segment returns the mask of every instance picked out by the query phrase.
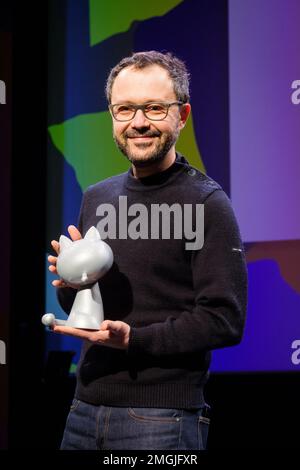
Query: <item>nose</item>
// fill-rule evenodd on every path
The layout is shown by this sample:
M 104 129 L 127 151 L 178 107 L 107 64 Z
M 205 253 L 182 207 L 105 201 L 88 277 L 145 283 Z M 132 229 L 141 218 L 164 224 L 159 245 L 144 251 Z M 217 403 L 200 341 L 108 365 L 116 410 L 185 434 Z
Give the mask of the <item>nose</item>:
M 134 119 L 132 121 L 132 127 L 136 128 L 140 128 L 149 127 L 150 125 L 149 121 L 148 121 L 143 112 L 140 108 L 136 112 Z

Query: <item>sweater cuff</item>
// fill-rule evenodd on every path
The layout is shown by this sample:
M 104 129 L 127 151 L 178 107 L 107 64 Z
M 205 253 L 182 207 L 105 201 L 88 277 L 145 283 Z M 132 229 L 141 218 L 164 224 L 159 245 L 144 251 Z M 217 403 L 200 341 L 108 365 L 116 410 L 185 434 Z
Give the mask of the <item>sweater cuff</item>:
M 151 324 L 150 326 L 137 328 L 131 327 L 130 331 L 128 347 L 127 351 L 128 355 L 133 356 L 140 354 L 146 354 L 144 353 L 151 354 L 152 352 L 152 340 L 154 332 Z

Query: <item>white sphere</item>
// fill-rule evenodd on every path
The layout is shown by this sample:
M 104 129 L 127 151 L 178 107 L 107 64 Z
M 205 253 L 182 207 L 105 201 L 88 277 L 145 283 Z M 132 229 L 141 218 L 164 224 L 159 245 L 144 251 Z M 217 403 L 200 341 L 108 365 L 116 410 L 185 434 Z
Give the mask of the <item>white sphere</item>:
M 43 315 L 42 319 L 42 323 L 46 326 L 50 326 L 54 325 L 55 321 L 55 317 L 54 314 L 50 313 L 46 313 L 48 314 Z

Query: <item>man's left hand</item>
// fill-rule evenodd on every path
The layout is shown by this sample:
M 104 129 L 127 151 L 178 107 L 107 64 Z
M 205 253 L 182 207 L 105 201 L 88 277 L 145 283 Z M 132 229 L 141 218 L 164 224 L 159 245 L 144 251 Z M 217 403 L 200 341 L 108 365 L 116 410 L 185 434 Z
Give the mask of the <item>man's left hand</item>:
M 54 332 L 72 336 L 89 341 L 96 344 L 101 344 L 110 347 L 121 349 L 127 349 L 128 347 L 130 330 L 130 326 L 124 322 L 118 321 L 104 320 L 101 325 L 99 330 L 88 330 L 75 328 L 71 327 L 54 325 L 51 330 Z

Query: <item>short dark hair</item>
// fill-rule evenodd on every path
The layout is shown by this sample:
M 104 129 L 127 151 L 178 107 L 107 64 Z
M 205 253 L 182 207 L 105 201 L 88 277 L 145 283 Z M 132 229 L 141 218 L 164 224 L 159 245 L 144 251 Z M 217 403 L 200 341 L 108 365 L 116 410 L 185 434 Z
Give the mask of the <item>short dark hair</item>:
M 189 88 L 189 75 L 185 63 L 171 53 L 163 53 L 156 51 L 146 51 L 134 53 L 128 57 L 123 58 L 110 72 L 106 84 L 105 90 L 108 103 L 111 104 L 111 97 L 112 87 L 116 77 L 124 68 L 132 66 L 137 69 L 142 69 L 152 65 L 158 65 L 167 70 L 171 79 L 172 79 L 177 100 L 184 103 L 189 102 L 190 97 Z

